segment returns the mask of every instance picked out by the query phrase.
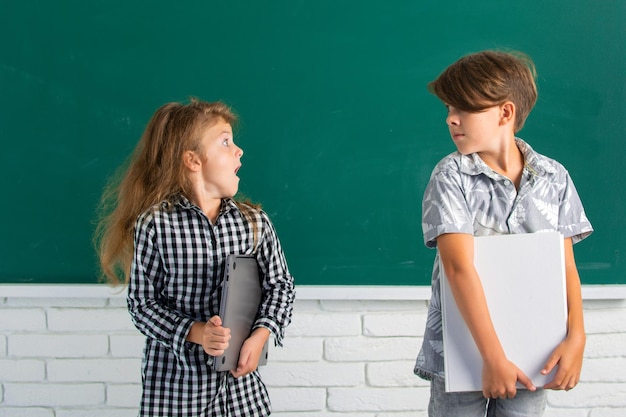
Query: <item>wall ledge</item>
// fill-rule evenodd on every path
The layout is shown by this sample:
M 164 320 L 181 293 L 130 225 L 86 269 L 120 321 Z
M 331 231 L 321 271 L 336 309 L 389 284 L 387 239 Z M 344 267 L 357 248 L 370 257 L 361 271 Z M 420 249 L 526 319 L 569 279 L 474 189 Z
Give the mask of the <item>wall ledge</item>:
M 429 300 L 431 291 L 430 287 L 424 286 L 324 286 L 302 285 L 296 287 L 297 299 L 304 300 Z M 102 284 L 0 284 L 0 297 L 25 298 L 123 298 L 127 295 L 125 287 L 112 287 Z M 583 285 L 582 290 L 583 300 L 617 300 L 626 299 L 626 285 Z

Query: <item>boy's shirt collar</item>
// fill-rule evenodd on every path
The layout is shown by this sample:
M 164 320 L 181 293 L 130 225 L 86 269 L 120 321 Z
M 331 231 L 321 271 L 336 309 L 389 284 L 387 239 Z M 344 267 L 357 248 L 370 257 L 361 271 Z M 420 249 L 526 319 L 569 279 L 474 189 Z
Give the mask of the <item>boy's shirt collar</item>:
M 528 143 L 519 138 L 515 138 L 518 147 L 524 156 L 525 168 L 529 170 L 531 174 L 538 175 L 552 174 L 556 173 L 556 169 L 544 158 L 537 154 Z M 461 170 L 464 174 L 473 175 L 485 174 L 490 177 L 494 177 L 494 171 L 486 165 L 477 153 L 473 153 L 461 158 Z

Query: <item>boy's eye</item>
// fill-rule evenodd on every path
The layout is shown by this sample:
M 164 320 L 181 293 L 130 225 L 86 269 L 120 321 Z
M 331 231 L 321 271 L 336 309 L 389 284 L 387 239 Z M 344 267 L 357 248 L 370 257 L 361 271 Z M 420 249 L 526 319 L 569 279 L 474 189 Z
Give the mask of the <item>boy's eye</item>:
M 227 138 L 225 138 L 222 143 L 224 146 L 228 146 L 229 144 L 229 139 Z

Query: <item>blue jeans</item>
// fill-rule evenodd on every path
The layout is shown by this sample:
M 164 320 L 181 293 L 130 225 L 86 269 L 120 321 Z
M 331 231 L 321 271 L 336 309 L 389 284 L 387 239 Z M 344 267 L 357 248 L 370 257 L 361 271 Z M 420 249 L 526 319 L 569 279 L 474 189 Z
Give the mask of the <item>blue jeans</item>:
M 480 391 L 474 392 L 445 392 L 445 382 L 443 378 L 435 376 L 431 382 L 431 394 L 428 411 L 429 417 L 538 417 L 542 416 L 546 406 L 546 392 L 542 389 L 533 392 L 525 389 L 518 389 L 515 397 L 511 399 L 504 399 L 489 400 L 485 398 Z

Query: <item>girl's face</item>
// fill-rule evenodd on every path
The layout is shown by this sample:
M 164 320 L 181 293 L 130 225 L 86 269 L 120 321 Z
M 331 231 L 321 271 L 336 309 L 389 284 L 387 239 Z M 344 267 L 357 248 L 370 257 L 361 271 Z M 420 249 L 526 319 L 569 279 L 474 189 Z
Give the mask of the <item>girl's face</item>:
M 219 199 L 228 197 L 232 197 L 237 193 L 239 181 L 237 173 L 241 165 L 240 159 L 243 154 L 242 149 L 235 145 L 233 138 L 233 134 L 231 125 L 220 118 L 217 123 L 207 129 L 204 133 L 201 138 L 198 154 L 201 164 L 201 170 L 200 174 L 205 195 Z

